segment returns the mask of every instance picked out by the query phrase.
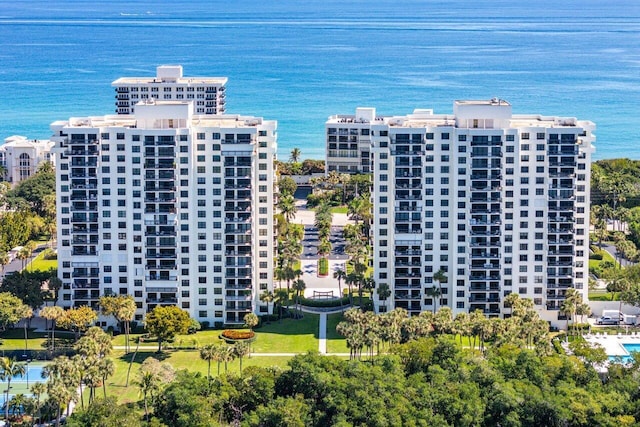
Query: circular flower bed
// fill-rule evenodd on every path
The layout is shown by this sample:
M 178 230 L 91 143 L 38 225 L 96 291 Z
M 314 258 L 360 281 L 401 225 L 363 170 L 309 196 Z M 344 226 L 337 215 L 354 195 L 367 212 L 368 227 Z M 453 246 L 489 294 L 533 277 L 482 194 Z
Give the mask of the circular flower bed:
M 228 329 L 223 331 L 219 338 L 221 338 L 228 342 L 232 342 L 245 340 L 249 340 L 251 341 L 255 339 L 255 334 L 253 331 L 249 331 L 231 330 Z

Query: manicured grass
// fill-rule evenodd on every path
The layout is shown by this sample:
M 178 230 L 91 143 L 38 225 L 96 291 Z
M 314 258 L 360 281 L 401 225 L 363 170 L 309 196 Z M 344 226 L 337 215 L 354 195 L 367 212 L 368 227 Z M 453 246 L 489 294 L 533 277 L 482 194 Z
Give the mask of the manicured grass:
M 619 301 L 620 297 L 620 293 L 602 292 L 590 292 L 589 295 L 589 300 L 592 301 Z
M 331 213 L 336 214 L 347 214 L 348 212 L 348 207 L 346 206 L 336 206 L 331 208 Z
M 327 353 L 349 353 L 345 338 L 340 335 L 336 330 L 336 326 L 344 319 L 342 313 L 334 313 L 327 316 Z
M 304 317 L 298 320 L 292 319 L 283 319 L 280 321 L 273 321 L 269 324 L 265 324 L 260 328 L 255 330 L 257 338 L 252 345 L 252 351 L 266 353 L 305 353 L 308 351 L 318 351 L 319 316 L 314 314 L 304 313 Z
M 0 332 L 0 351 L 5 350 L 21 350 L 25 348 L 24 333 L 24 328 L 8 329 L 7 331 Z M 32 329 L 28 329 L 28 333 L 27 348 L 31 350 L 41 350 L 46 349 L 46 334 L 42 333 L 37 333 Z M 56 335 L 56 341 L 58 341 L 58 337 Z
M 45 253 L 41 252 L 33 261 L 26 266 L 26 269 L 30 271 L 47 271 L 51 269 L 57 269 L 58 265 L 58 259 L 45 260 L 44 257 Z
M 256 339 L 252 344 L 252 351 L 267 353 L 303 353 L 311 350 L 318 351 L 318 339 L 319 315 L 305 313 L 303 318 L 298 320 L 292 319 L 284 319 L 266 324 L 255 330 Z M 204 345 L 225 342 L 219 338 L 222 330 L 205 330 L 193 334 L 176 336 L 173 345 L 179 345 L 181 341 L 185 344 L 189 344 L 195 339 L 199 347 Z M 125 334 L 115 336 L 112 342 L 114 346 L 125 346 Z M 156 340 L 152 338 L 141 343 L 141 347 L 150 347 L 157 346 Z M 135 339 L 141 336 L 141 334 L 130 334 L 132 352 L 135 347 Z

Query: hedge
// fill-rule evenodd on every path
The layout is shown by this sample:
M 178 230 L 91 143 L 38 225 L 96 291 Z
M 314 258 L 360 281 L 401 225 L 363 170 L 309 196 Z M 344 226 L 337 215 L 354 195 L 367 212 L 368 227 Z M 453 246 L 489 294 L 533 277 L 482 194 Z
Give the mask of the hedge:
M 340 299 L 310 299 L 301 297 L 300 302 L 301 305 L 309 307 L 315 307 L 319 308 L 326 307 L 339 307 L 350 304 L 350 300 L 348 296 Z
M 329 272 L 329 264 L 328 259 L 324 258 L 320 258 L 318 261 L 318 269 L 319 273 L 318 274 L 322 276 L 327 276 Z

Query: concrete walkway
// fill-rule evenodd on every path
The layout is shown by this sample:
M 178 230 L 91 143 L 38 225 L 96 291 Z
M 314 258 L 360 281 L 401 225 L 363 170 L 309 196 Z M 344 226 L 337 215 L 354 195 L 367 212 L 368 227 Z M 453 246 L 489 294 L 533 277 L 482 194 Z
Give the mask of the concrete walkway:
M 320 313 L 319 322 L 319 350 L 318 348 L 319 353 L 323 355 L 326 354 L 327 342 L 326 343 L 327 327 L 327 312 L 322 312 L 324 313 Z

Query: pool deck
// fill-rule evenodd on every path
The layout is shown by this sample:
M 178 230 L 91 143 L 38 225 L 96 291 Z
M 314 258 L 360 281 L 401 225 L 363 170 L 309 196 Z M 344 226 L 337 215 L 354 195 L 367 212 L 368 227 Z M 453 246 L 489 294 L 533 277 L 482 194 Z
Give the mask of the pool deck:
M 623 347 L 623 344 L 640 344 L 640 334 L 635 333 L 627 335 L 620 334 L 616 335 L 607 335 L 597 333 L 584 335 L 586 341 L 593 344 L 597 344 L 603 347 L 608 356 L 629 356 L 629 352 Z

